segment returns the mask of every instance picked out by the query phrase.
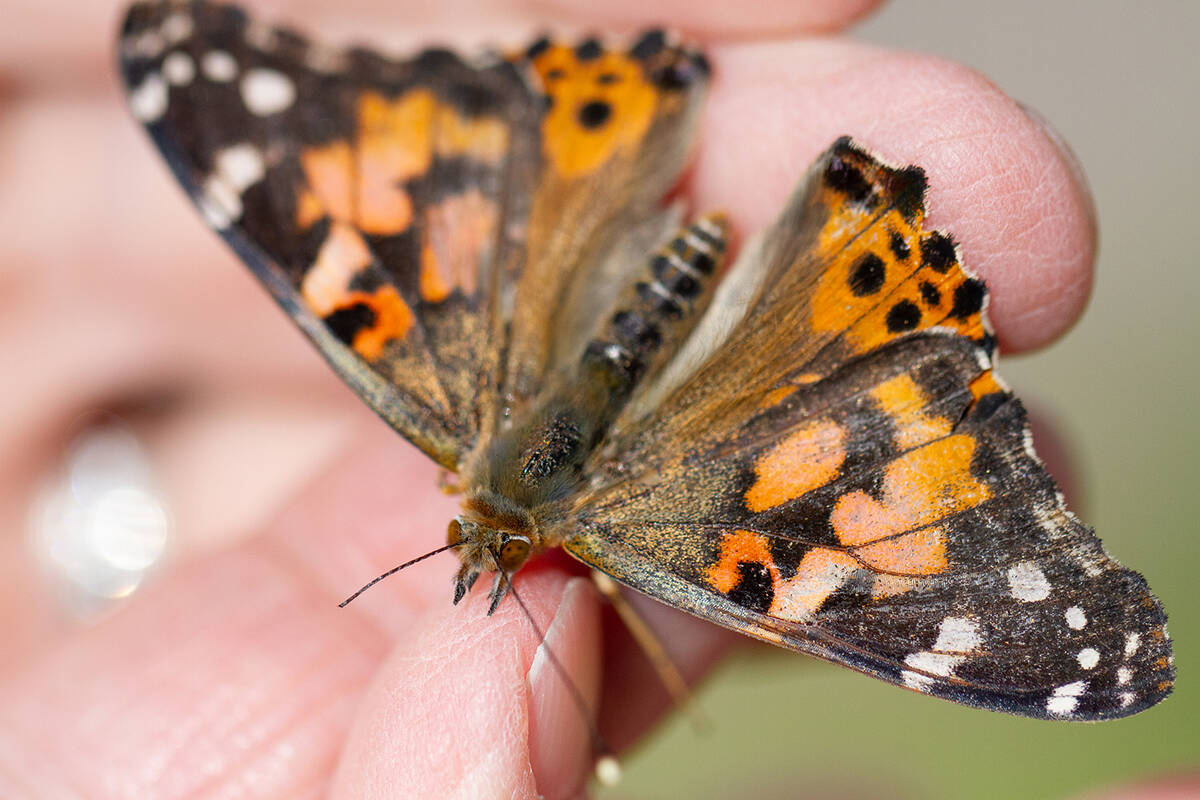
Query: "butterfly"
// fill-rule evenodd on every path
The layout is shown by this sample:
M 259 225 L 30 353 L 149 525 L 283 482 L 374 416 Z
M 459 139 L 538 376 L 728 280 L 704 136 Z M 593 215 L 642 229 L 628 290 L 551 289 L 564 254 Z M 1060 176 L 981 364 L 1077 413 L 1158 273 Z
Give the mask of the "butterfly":
M 1110 559 L 1090 529 L 1072 514 L 1035 453 L 1024 408 L 993 371 L 996 343 L 986 320 L 987 288 L 963 266 L 954 239 L 925 225 L 926 178 L 921 168 L 888 166 L 848 137 L 838 140 L 813 164 L 775 223 L 732 258 L 730 223 L 719 213 L 691 216 L 664 200 L 686 165 L 711 69 L 704 56 L 656 29 L 614 46 L 592 37 L 569 43 L 543 38 L 516 52 L 467 58 L 438 48 L 397 60 L 366 49 L 333 50 L 288 29 L 263 26 L 235 7 L 196 2 L 137 4 L 127 14 L 118 52 L 129 104 L 208 223 L 237 252 L 342 378 L 390 425 L 459 479 L 462 512 L 449 523 L 448 544 L 458 556 L 454 602 L 490 573 L 492 610 L 504 599 L 523 563 L 558 546 L 594 570 L 676 608 L 768 642 L 828 660 L 912 690 L 977 707 L 1039 718 L 1095 720 L 1132 715 L 1170 693 L 1174 667 L 1162 608 L 1141 576 Z

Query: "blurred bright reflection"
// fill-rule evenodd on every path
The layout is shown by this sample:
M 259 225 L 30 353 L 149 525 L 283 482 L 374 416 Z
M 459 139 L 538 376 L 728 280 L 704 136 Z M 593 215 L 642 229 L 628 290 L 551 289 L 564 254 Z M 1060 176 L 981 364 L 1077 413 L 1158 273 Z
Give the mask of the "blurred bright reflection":
M 109 609 L 115 601 L 134 593 L 167 552 L 172 526 L 167 500 L 155 483 L 152 466 L 136 437 L 119 422 L 109 421 L 84 429 L 68 447 L 60 469 L 51 474 L 34 505 L 30 520 L 30 542 L 66 613 L 81 619 L 91 619 Z

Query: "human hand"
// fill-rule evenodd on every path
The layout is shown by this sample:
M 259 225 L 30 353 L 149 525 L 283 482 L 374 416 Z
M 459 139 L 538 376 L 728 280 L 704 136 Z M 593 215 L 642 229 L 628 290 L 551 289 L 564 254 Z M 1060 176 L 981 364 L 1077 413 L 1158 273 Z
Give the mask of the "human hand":
M 537 639 L 513 602 L 486 619 L 481 596 L 450 608 L 449 564 L 434 560 L 381 585 L 343 612 L 335 603 L 375 571 L 440 544 L 456 503 L 436 494 L 434 469 L 338 386 L 242 270 L 207 237 L 111 93 L 80 72 L 75 93 L 33 68 L 9 63 L 29 92 L 14 97 L 13 147 L 26 165 L 2 189 L 13 218 L 31 220 L 3 243 L 11 281 L 0 352 L 28 385 L 3 406 L 5 486 L 17 486 L 12 511 L 78 409 L 142 386 L 179 386 L 230 418 L 212 438 L 225 448 L 213 461 L 231 467 L 225 497 L 200 496 L 209 473 L 183 470 L 178 482 L 192 512 L 177 567 L 111 619 L 16 656 L 0 691 L 0 736 L 8 740 L 8 795 L 161 796 L 233 793 L 279 796 L 569 796 L 581 790 L 591 760 L 585 726 L 559 677 L 537 653 Z M 770 222 L 810 161 L 840 134 L 850 133 L 890 161 L 923 165 L 930 177 L 930 225 L 954 233 L 969 265 L 992 287 L 992 320 L 1006 352 L 1040 346 L 1063 332 L 1079 315 L 1089 291 L 1095 242 L 1090 202 L 1072 162 L 1043 128 L 981 77 L 944 61 L 837 40 L 798 38 L 805 31 L 842 26 L 870 3 L 783 3 L 738 16 L 733 36 L 722 11 L 661 4 L 652 16 L 633 4 L 607 6 L 603 20 L 564 0 L 555 11 L 513 13 L 501 2 L 473 9 L 473 28 L 502 20 L 514 42 L 547 19 L 574 19 L 581 27 L 675 21 L 708 45 L 716 73 L 687 193 L 696 208 L 727 208 L 737 229 L 750 232 Z M 566 580 L 563 559 L 523 569 L 518 587 L 552 648 L 586 696 L 600 698 L 600 727 L 614 747 L 626 746 L 667 707 L 655 677 L 619 631 L 604 630 L 590 585 Z M 646 603 L 647 613 L 681 666 L 694 678 L 734 641 L 716 628 Z M 277 517 L 268 514 L 285 489 L 261 492 L 256 481 L 283 462 L 306 485 Z M 29 626 L 29 579 L 15 574 L 5 613 Z M 259 393 L 300 411 L 266 433 Z M 175 458 L 192 458 L 197 425 L 164 437 Z M 253 528 L 237 545 L 203 554 L 221 526 Z M 116 10 L 106 6 L 110 19 L 85 31 L 91 48 L 109 48 Z M 424 12 L 422 39 L 456 14 Z M 79 129 L 96 130 L 97 152 L 80 152 Z M 62 40 L 58 26 L 41 31 L 43 45 Z M 239 516 L 213 517 L 221 504 L 244 509 Z M 290 8 L 288 17 L 313 30 L 304 10 Z M 334 415 L 352 420 L 332 432 L 324 420 Z M 21 42 L 36 52 L 37 26 Z M 35 351 L 29 331 L 48 332 Z M 258 438 L 234 435 L 238 421 Z M 45 180 L 65 159 L 72 169 Z M 323 437 L 312 445 L 297 430 Z

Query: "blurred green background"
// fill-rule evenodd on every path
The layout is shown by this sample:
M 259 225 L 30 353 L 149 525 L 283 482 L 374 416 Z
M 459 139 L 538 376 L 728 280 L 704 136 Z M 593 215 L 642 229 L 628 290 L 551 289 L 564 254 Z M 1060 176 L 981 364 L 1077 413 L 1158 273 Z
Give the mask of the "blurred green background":
M 1110 553 L 1144 573 L 1168 610 L 1178 673 L 1176 693 L 1161 705 L 1137 717 L 1097 725 L 1045 723 L 970 710 L 900 690 L 803 656 L 755 650 L 723 667 L 702 689 L 698 700 L 718 726 L 711 735 L 697 735 L 678 717 L 626 761 L 626 781 L 607 798 L 837 797 L 1028 798 L 1075 796 L 1119 782 L 1165 773 L 1200 772 L 1200 691 L 1193 666 L 1200 655 L 1200 547 L 1196 520 L 1200 518 L 1200 425 L 1195 412 L 1200 391 L 1200 222 L 1192 219 L 1200 175 L 1200 79 L 1195 40 L 1200 31 L 1200 2 L 1050 3 L 1040 0 L 964 3 L 951 0 L 896 0 L 853 32 L 858 38 L 886 46 L 938 54 L 980 70 L 1014 98 L 1040 112 L 1073 146 L 1091 182 L 1101 223 L 1098 278 L 1088 314 L 1064 340 L 1042 353 L 1004 360 L 1001 371 L 1028 404 L 1054 423 L 1073 451 L 1078 486 L 1072 505 L 1097 529 Z

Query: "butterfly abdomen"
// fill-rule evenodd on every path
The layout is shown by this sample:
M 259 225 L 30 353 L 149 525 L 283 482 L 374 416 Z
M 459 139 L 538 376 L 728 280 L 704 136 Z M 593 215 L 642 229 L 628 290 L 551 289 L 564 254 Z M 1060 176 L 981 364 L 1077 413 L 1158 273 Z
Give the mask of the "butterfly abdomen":
M 624 400 L 647 375 L 657 371 L 676 351 L 711 300 L 716 275 L 725 258 L 729 225 L 722 215 L 712 214 L 700 217 L 682 229 L 648 260 L 648 271 L 622 297 L 617 310 L 588 344 L 583 355 L 583 372 L 595 374 L 608 383 L 613 399 Z

